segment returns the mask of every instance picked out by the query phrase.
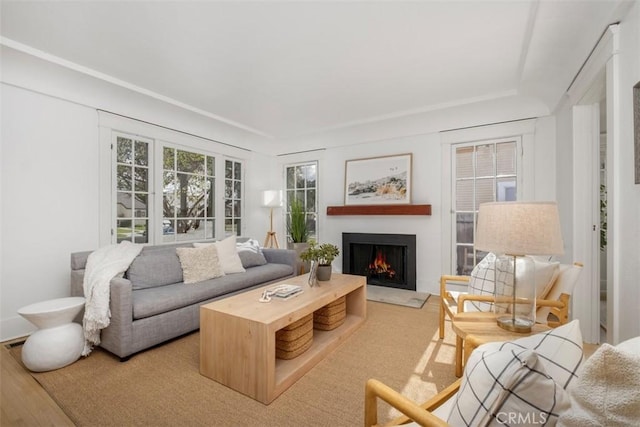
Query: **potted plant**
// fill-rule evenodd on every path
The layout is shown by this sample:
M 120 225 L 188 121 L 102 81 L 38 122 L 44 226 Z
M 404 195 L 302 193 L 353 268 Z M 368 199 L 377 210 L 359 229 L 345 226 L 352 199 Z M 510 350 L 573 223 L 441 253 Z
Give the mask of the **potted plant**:
M 331 264 L 335 258 L 341 253 L 338 247 L 330 243 L 325 243 L 318 245 L 316 241 L 312 239 L 309 242 L 309 247 L 299 255 L 303 261 L 311 261 L 315 263 L 315 266 L 311 266 L 313 271 L 315 267 L 316 276 L 319 281 L 323 281 L 330 280 L 332 268 L 331 269 Z
M 308 239 L 309 231 L 307 226 L 306 215 L 303 202 L 297 198 L 293 198 L 290 202 L 290 211 L 287 225 L 287 229 L 291 242 L 288 243 L 289 248 L 295 250 L 298 255 L 298 259 L 300 260 L 300 253 L 308 248 Z M 301 274 L 308 270 L 308 266 L 299 261 L 297 269 Z

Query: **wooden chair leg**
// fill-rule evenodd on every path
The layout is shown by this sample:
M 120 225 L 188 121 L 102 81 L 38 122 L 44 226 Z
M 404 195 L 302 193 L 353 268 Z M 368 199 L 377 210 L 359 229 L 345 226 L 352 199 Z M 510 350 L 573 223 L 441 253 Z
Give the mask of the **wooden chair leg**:
M 445 310 L 443 306 L 443 302 L 441 300 L 439 310 L 439 339 L 444 339 L 445 333 L 444 334 L 445 322 Z M 444 296 L 440 297 L 444 299 Z

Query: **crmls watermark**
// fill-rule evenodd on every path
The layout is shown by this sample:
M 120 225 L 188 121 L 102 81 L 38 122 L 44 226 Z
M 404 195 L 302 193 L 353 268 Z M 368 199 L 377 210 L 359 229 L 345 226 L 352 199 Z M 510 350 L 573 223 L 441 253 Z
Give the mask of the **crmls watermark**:
M 519 412 L 498 412 L 496 415 L 496 420 L 499 424 L 512 425 L 530 425 L 545 424 L 547 421 L 548 414 L 543 412 L 536 413 L 534 412 L 521 413 Z

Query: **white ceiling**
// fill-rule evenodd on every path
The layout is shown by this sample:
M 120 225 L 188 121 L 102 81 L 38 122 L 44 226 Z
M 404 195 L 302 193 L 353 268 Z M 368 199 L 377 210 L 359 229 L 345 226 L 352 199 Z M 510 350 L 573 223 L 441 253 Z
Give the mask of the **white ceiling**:
M 279 140 L 476 101 L 511 96 L 536 97 L 552 111 L 608 24 L 616 21 L 626 6 L 623 1 L 582 0 L 502 1 L 324 1 L 276 2 L 272 1 L 124 2 L 98 1 L 84 2 L 2 1 L 2 41 L 22 44 L 181 103 L 256 134 Z

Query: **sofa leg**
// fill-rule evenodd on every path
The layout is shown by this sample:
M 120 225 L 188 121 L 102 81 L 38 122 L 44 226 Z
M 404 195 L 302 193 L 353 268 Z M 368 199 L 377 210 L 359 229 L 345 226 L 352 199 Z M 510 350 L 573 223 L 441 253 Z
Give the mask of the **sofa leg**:
M 127 362 L 131 357 L 131 355 L 128 356 L 124 357 L 121 357 L 120 360 L 121 364 L 123 362 Z

